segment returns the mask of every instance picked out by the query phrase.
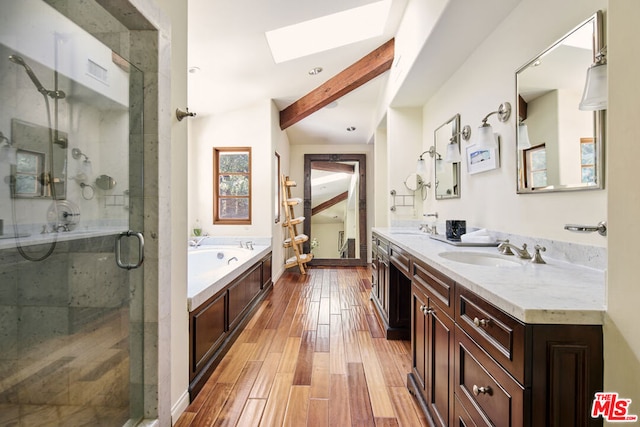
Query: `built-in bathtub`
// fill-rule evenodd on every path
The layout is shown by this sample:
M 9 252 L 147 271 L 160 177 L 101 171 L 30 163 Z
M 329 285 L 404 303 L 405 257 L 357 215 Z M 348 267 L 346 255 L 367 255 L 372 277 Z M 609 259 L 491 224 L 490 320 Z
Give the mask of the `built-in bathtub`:
M 188 310 L 192 311 L 228 285 L 250 267 L 261 259 L 271 251 L 271 246 L 266 244 L 254 244 L 253 250 L 230 245 L 212 244 L 205 244 L 194 248 L 190 248 L 188 252 Z
M 188 250 L 188 299 L 189 321 L 189 354 L 190 380 L 189 391 L 191 400 L 193 400 L 215 368 L 238 336 L 260 303 L 272 287 L 270 238 L 266 241 L 254 240 L 253 249 L 243 248 L 237 243 L 229 245 L 221 244 L 220 239 L 207 238 L 205 242 L 209 243 Z

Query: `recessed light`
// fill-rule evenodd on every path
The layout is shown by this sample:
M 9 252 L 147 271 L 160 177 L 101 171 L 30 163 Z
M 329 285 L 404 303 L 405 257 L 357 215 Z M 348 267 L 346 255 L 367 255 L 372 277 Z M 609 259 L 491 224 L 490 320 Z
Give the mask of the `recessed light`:
M 196 66 L 192 67 L 191 66 L 188 70 L 189 73 L 194 74 L 200 71 L 200 68 Z
M 356 130 L 356 127 L 352 126 L 351 126 L 346 129 L 348 132 L 352 132 Z
M 323 70 L 323 68 L 321 67 L 315 67 L 308 71 L 309 76 L 310 75 L 316 75 L 322 72 Z

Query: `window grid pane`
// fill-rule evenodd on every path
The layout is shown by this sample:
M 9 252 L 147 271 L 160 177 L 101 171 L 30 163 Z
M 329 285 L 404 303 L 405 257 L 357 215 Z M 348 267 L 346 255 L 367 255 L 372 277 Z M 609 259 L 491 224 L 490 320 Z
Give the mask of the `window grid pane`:
M 214 222 L 224 224 L 251 224 L 251 148 L 214 148 L 214 182 L 217 187 L 214 193 L 215 197 L 214 206 Z

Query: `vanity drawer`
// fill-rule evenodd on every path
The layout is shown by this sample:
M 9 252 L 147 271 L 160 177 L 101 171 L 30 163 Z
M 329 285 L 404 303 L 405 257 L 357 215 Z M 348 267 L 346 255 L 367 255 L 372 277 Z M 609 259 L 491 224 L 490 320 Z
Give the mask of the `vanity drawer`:
M 480 413 L 479 411 L 474 408 L 468 411 L 460 401 L 456 395 L 455 399 L 454 420 L 454 426 L 461 427 L 489 427 L 490 425 Z
M 456 297 L 456 323 L 498 362 L 507 370 L 521 383 L 525 383 L 524 363 L 525 359 L 525 325 L 467 289 L 461 286 L 457 286 Z
M 399 247 L 393 244 L 390 244 L 389 251 L 389 255 L 390 259 L 398 269 L 400 269 L 406 276 L 410 276 L 410 263 L 411 261 L 409 255 Z
M 455 282 L 450 278 L 439 272 L 432 267 L 414 258 L 412 266 L 412 279 L 424 288 L 429 297 L 438 301 L 438 303 L 450 317 L 454 317 L 454 296 Z
M 377 238 L 377 247 L 378 253 L 382 256 L 387 257 L 389 253 L 389 242 L 386 241 L 379 238 Z
M 520 427 L 524 425 L 524 404 L 527 391 L 517 382 L 500 366 L 458 327 L 456 330 L 455 391 L 456 396 L 467 410 L 467 414 L 476 425 L 486 425 Z

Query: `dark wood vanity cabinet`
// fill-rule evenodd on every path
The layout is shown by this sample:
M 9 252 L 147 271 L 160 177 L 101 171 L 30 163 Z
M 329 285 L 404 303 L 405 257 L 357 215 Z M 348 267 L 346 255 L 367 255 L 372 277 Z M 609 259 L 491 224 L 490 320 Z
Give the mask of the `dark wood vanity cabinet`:
M 411 258 L 400 248 L 374 234 L 372 254 L 373 274 L 371 298 L 374 303 L 375 310 L 382 325 L 387 339 L 409 339 L 411 318 L 410 317 L 410 304 L 411 282 L 408 277 Z
M 412 280 L 411 307 L 412 370 L 408 377 L 408 387 L 417 398 L 431 425 L 442 426 L 602 426 L 602 420 L 590 418 L 590 408 L 595 392 L 602 390 L 603 359 L 602 340 L 602 327 L 598 325 L 554 325 L 522 323 L 497 307 L 420 260 L 414 259 L 411 264 Z
M 429 417 L 432 425 L 441 426 L 453 425 L 454 415 L 454 398 L 453 387 L 454 383 L 455 325 L 453 320 L 452 303 L 446 295 L 452 294 L 453 283 L 437 273 L 434 269 L 419 261 L 414 260 L 412 266 L 411 322 L 412 360 L 412 372 L 408 378 L 410 389 L 416 394 L 425 414 Z

